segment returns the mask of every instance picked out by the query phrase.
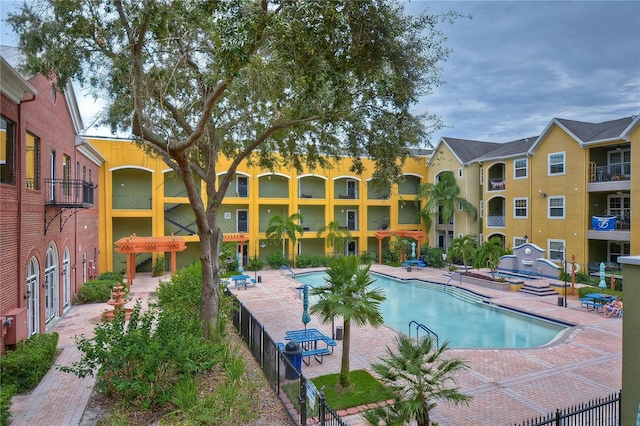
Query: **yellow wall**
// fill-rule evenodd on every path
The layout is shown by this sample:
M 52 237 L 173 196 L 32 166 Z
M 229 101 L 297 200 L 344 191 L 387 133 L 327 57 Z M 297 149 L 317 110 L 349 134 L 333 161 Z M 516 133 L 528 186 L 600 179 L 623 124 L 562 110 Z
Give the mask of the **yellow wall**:
M 432 159 L 430 161 L 428 171 L 428 182 L 436 183 L 436 178 L 441 172 L 449 171 L 453 173 L 456 183 L 460 189 L 460 197 L 465 199 L 476 207 L 479 215 L 479 163 L 474 163 L 463 166 L 454 154 L 445 143 L 439 142 L 434 151 Z M 465 235 L 470 234 L 480 235 L 480 217 L 475 221 L 464 212 L 460 212 L 456 210 L 453 233 L 453 238 L 457 238 L 459 234 Z M 446 226 L 437 224 L 438 218 L 434 216 L 431 228 L 429 231 L 429 240 L 431 246 L 437 246 L 438 241 L 436 237 L 437 233 L 444 234 Z M 458 172 L 461 167 L 462 171 L 462 178 L 459 177 Z M 447 230 L 451 231 L 450 225 Z
M 266 237 L 259 229 L 260 222 L 259 213 L 270 209 L 269 216 L 283 213 L 290 215 L 298 211 L 300 206 L 324 206 L 325 224 L 335 219 L 334 212 L 341 215 L 344 209 L 357 209 L 358 230 L 351 231 L 353 238 L 358 241 L 358 251 L 378 251 L 375 238 L 368 248 L 368 240 L 375 235 L 375 230 L 367 230 L 367 205 L 389 206 L 390 216 L 390 229 L 423 229 L 421 224 L 397 224 L 401 202 L 414 203 L 411 195 L 398 195 L 397 187 L 392 187 L 390 197 L 385 200 L 367 200 L 367 186 L 374 170 L 374 163 L 364 158 L 365 172 L 360 177 L 349 171 L 353 160 L 344 158 L 328 170 L 306 170 L 301 173 L 285 168 L 273 172 L 288 179 L 289 198 L 262 198 L 258 197 L 259 176 L 272 172 L 241 164 L 236 173 L 247 175 L 249 188 L 248 197 L 226 197 L 223 205 L 232 209 L 241 208 L 249 211 L 248 254 L 260 253 L 260 249 L 254 246 Z M 100 264 L 111 268 L 114 263 L 113 242 L 115 238 L 113 232 L 113 218 L 145 218 L 151 221 L 153 236 L 165 236 L 164 203 L 189 203 L 186 197 L 164 197 L 164 177 L 168 167 L 162 160 L 149 157 L 131 141 L 93 138 L 88 141 L 103 155 L 106 161 L 99 171 L 100 192 Z M 139 210 L 113 209 L 113 171 L 122 168 L 135 168 L 148 170 L 151 176 L 152 208 Z M 298 176 L 312 174 L 325 177 L 325 199 L 298 199 Z M 358 199 L 335 199 L 335 178 L 349 178 L 358 181 Z M 421 184 L 426 180 L 426 159 L 408 159 L 404 169 L 404 173 L 421 176 Z M 217 173 L 225 174 L 232 161 L 223 158 L 217 166 Z M 300 238 L 304 252 L 304 239 L 317 240 L 317 232 L 307 232 Z M 184 237 L 189 243 L 198 242 L 198 235 Z M 290 242 L 286 253 L 293 253 L 294 247 Z M 333 250 L 327 247 L 326 252 Z M 236 186 L 234 181 L 230 186 Z
M 553 125 L 549 132 L 535 149 L 535 155 L 530 159 L 531 189 L 531 199 L 530 216 L 531 232 L 529 241 L 547 251 L 549 239 L 565 240 L 567 258 L 571 259 L 571 255 L 576 255 L 576 262 L 581 263 L 587 263 L 587 237 L 586 232 L 589 226 L 587 219 L 586 209 L 588 197 L 587 189 L 588 151 L 579 147 L 579 143 L 557 126 Z M 548 219 L 548 199 L 553 196 L 565 196 L 565 219 Z M 549 153 L 565 152 L 565 175 L 548 176 Z M 546 193 L 546 197 L 541 196 Z

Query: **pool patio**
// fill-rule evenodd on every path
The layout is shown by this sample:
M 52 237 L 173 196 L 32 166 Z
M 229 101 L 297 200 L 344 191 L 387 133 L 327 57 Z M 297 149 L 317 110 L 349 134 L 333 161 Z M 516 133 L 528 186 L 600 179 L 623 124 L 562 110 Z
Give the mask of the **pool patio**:
M 432 414 L 432 420 L 442 425 L 507 425 L 596 398 L 607 396 L 621 389 L 622 318 L 607 318 L 582 308 L 577 296 L 568 296 L 568 308 L 559 307 L 555 296 L 537 296 L 491 289 L 462 283 L 462 286 L 488 297 L 495 303 L 575 325 L 554 342 L 536 349 L 452 349 L 447 353 L 466 361 L 470 369 L 456 376 L 461 391 L 474 397 L 470 405 L 457 407 L 439 404 Z M 284 341 L 285 331 L 301 327 L 302 305 L 297 288 L 300 284 L 291 277 L 288 271 L 283 275 L 280 271 L 260 271 L 262 282 L 248 289 L 229 288 L 264 326 L 267 333 L 276 341 Z M 350 360 L 351 370 L 366 369 L 386 353 L 386 346 L 392 346 L 397 331 L 385 326 L 375 329 L 368 327 L 352 329 Z M 370 270 L 403 279 L 420 279 L 433 282 L 445 283 L 449 280 L 444 270 L 426 268 L 409 272 L 403 269 L 374 264 Z M 342 341 L 338 341 L 333 355 L 324 357 L 324 363 L 312 362 L 310 366 L 303 365 L 303 372 L 309 378 L 339 372 Z M 314 316 L 307 326 L 318 329 L 331 336 L 331 324 L 323 325 Z M 343 418 L 352 426 L 366 424 L 358 413 L 350 412 Z M 459 286 L 458 279 L 450 281 L 455 286 Z M 295 273 L 310 272 L 309 268 Z

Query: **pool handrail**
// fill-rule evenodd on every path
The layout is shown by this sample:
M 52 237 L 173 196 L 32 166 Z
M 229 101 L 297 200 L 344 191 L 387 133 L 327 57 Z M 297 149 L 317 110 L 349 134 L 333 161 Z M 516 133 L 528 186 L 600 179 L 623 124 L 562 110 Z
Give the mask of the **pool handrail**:
M 461 287 L 462 285 L 462 273 L 460 272 L 453 272 L 450 276 L 448 281 L 446 282 L 444 286 L 444 290 L 446 291 L 447 286 L 450 285 L 450 282 L 456 274 L 457 275 L 459 276 L 459 283 Z
M 292 269 L 285 265 L 283 265 L 280 267 L 281 271 L 281 275 L 283 274 L 285 270 L 287 270 L 291 273 L 293 278 L 295 278 L 295 273 Z
M 418 339 L 418 329 L 422 329 L 428 334 L 426 335 L 430 337 L 428 338 L 432 338 L 431 336 L 435 337 L 436 348 L 439 348 L 439 338 L 437 334 L 424 325 L 417 322 L 417 321 L 413 320 L 409 322 L 409 338 L 411 338 L 411 325 L 414 324 L 416 325 L 416 339 Z

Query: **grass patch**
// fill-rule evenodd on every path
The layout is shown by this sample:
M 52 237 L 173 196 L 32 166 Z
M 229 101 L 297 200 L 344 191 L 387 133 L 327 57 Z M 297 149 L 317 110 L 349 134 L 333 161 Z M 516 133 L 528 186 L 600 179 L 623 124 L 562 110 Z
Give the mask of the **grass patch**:
M 327 403 L 334 409 L 338 410 L 373 403 L 385 401 L 392 398 L 392 393 L 387 389 L 375 378 L 368 372 L 364 370 L 355 370 L 350 373 L 352 385 L 349 389 L 341 389 L 339 385 L 339 374 L 334 374 L 318 377 L 311 380 L 319 391 L 324 386 L 324 392 Z

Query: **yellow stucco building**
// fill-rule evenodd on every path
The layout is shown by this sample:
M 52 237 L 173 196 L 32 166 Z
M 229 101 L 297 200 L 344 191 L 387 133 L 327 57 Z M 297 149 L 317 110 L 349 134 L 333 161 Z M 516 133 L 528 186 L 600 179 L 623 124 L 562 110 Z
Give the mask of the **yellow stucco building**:
M 301 213 L 304 232 L 294 247 L 291 241 L 287 241 L 286 254 L 324 254 L 342 250 L 329 246 L 324 235 L 318 236 L 318 229 L 333 220 L 352 235 L 344 248 L 345 253 L 357 254 L 367 251 L 374 255 L 378 253 L 379 243 L 376 233 L 381 230 L 422 230 L 415 201 L 418 188 L 427 178 L 426 164 L 430 151 L 420 151 L 405 164 L 402 183 L 385 188 L 375 188 L 369 184 L 373 171 L 373 163 L 365 158 L 366 175 L 355 175 L 350 172 L 351 160 L 346 157 L 328 170 L 308 170 L 301 173 L 288 169 L 269 171 L 247 166 L 245 162 L 239 167 L 218 214 L 218 223 L 224 234 L 243 234 L 247 241 L 238 244 L 238 251 L 244 254 L 244 264 L 255 255 L 265 261 L 268 254 L 282 249 L 273 245 L 264 246 L 269 220 L 275 215 L 287 217 L 294 213 Z M 198 238 L 194 217 L 182 183 L 161 159 L 149 157 L 131 141 L 101 138 L 89 138 L 90 143 L 107 159 L 100 170 L 101 191 L 100 238 L 100 264 L 111 270 L 122 271 L 125 264 L 125 256 L 114 252 L 113 242 L 134 233 L 139 236 L 183 236 L 187 243 L 187 250 L 178 254 L 178 266 L 183 266 L 199 258 Z M 223 160 L 217 165 L 221 175 L 225 174 L 230 164 L 230 160 Z M 140 265 L 151 262 L 149 253 L 136 261 Z
M 432 150 L 419 151 L 405 164 L 402 182 L 389 188 L 375 188 L 369 185 L 374 165 L 365 158 L 366 174 L 356 175 L 350 172 L 351 160 L 346 157 L 327 170 L 263 170 L 243 164 L 239 167 L 218 214 L 218 223 L 225 234 L 242 234 L 246 241 L 238 243 L 238 251 L 245 255 L 244 262 L 256 254 L 264 261 L 269 253 L 282 250 L 274 245 L 263 246 L 270 217 L 301 213 L 304 232 L 295 245 L 288 241 L 285 254 L 323 254 L 337 251 L 357 254 L 367 251 L 376 259 L 379 248 L 378 230 L 426 230 L 417 215 L 419 209 L 414 202 L 420 185 L 427 182 L 435 183 L 443 171 L 453 172 L 462 197 L 478 208 L 479 216 L 476 222 L 459 208 L 451 224 L 440 223 L 436 216 L 424 242 L 436 247 L 446 247 L 453 238 L 468 234 L 477 234 L 483 242 L 497 235 L 507 247 L 516 247 L 525 242 L 533 243 L 542 249 L 546 258 L 559 264 L 566 257 L 570 262 L 572 258 L 585 270 L 606 261 L 608 273 L 616 275 L 618 271 L 617 256 L 640 255 L 640 233 L 632 231 L 640 227 L 640 197 L 633 197 L 640 189 L 640 128 L 637 115 L 603 123 L 589 123 L 558 119 L 552 119 L 540 135 L 505 143 L 442 138 Z M 130 140 L 99 138 L 87 138 L 106 160 L 100 170 L 100 265 L 109 270 L 123 271 L 125 258 L 112 250 L 114 241 L 132 234 L 155 236 L 179 235 L 187 241 L 187 250 L 178 254 L 178 266 L 182 266 L 199 257 L 197 230 L 184 187 L 173 171 L 161 159 L 149 157 Z M 343 248 L 333 248 L 317 230 L 333 220 L 352 235 Z M 616 218 L 611 230 L 601 231 L 602 217 Z M 219 174 L 225 174 L 231 161 L 223 159 L 218 165 Z M 150 263 L 142 255 L 137 264 Z

